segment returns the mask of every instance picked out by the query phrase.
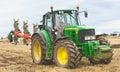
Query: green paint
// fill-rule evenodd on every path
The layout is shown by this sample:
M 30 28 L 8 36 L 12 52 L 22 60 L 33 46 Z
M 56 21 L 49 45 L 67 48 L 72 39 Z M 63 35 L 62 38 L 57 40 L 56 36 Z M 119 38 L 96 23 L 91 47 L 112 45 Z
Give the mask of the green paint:
M 52 42 L 50 37 L 47 31 L 43 30 L 40 31 L 42 32 L 44 36 L 46 41 L 47 41 L 47 46 L 48 44 L 47 48 L 48 46 L 46 54 L 46 59 L 50 59 L 52 55 Z
M 108 57 L 108 59 L 111 55 L 112 57 L 111 48 L 110 46 L 101 46 L 98 41 L 93 41 L 85 42 L 83 43 L 79 42 L 79 38 L 78 35 L 79 37 L 78 33 L 80 33 L 77 31 L 83 30 L 87 30 L 92 29 L 94 28 L 89 28 L 82 26 L 68 26 L 70 27 L 66 27 L 64 30 L 64 35 L 70 37 L 67 39 L 74 41 L 81 51 L 82 56 L 84 56 L 90 59 L 94 59 L 99 58 L 100 59 L 104 59 Z M 111 50 L 107 52 L 109 53 L 102 53 L 107 50 L 109 50 L 109 49 Z M 102 51 L 103 49 L 103 52 Z

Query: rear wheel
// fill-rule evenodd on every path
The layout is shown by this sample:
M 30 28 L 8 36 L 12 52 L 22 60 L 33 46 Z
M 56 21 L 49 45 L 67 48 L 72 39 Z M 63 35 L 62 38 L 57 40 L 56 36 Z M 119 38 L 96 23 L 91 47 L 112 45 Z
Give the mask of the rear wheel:
M 33 62 L 37 64 L 49 64 L 50 62 L 50 61 L 45 59 L 46 53 L 47 48 L 45 43 L 43 42 L 42 38 L 38 35 L 34 35 L 32 38 L 31 52 L 32 56 Z
M 72 68 L 74 68 L 78 66 L 80 61 L 80 57 L 81 59 L 80 54 L 80 53 L 77 46 L 76 46 L 74 42 L 67 40 L 59 40 L 61 41 L 57 41 L 54 48 L 54 56 L 55 64 L 61 67 Z

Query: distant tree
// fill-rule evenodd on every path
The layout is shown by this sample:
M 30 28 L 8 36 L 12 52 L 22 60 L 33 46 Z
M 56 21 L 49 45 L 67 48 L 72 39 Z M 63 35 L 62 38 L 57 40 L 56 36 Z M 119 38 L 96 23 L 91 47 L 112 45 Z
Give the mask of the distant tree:
M 3 39 L 3 37 L 0 38 Z

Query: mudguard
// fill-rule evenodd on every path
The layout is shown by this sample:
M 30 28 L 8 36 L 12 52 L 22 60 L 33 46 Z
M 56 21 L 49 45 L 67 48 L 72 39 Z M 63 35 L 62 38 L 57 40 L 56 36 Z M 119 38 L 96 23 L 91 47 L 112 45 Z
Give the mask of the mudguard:
M 67 39 L 68 37 L 67 36 L 63 36 L 58 38 L 54 41 L 54 45 L 57 41 L 64 39 Z
M 38 32 L 40 33 L 35 33 L 32 35 L 32 39 L 34 35 L 37 35 L 43 39 L 43 41 L 46 45 L 47 47 L 46 41 L 42 33 L 43 32 Z
M 46 55 L 46 59 L 48 59 L 48 60 L 52 58 L 52 42 L 50 38 L 50 36 L 47 31 L 43 30 L 42 30 L 38 31 L 38 32 L 33 34 L 32 37 L 37 34 L 37 35 L 41 37 L 46 45 L 47 49 Z

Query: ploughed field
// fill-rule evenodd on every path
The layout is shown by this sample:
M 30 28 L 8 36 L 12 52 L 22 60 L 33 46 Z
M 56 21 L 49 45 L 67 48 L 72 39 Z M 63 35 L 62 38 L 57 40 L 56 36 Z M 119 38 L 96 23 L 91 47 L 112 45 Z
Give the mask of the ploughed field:
M 95 64 L 94 66 L 90 65 L 89 61 L 85 58 L 82 59 L 78 68 L 74 69 L 69 69 L 58 67 L 54 64 L 50 65 L 37 65 L 32 62 L 31 53 L 30 46 L 23 45 L 22 42 L 17 45 L 11 44 L 13 43 L 8 43 L 8 41 L 6 39 L 0 40 L 0 72 L 120 72 L 120 37 L 106 37 L 111 43 L 113 46 L 113 50 L 114 56 L 113 54 L 113 59 L 110 64 Z

